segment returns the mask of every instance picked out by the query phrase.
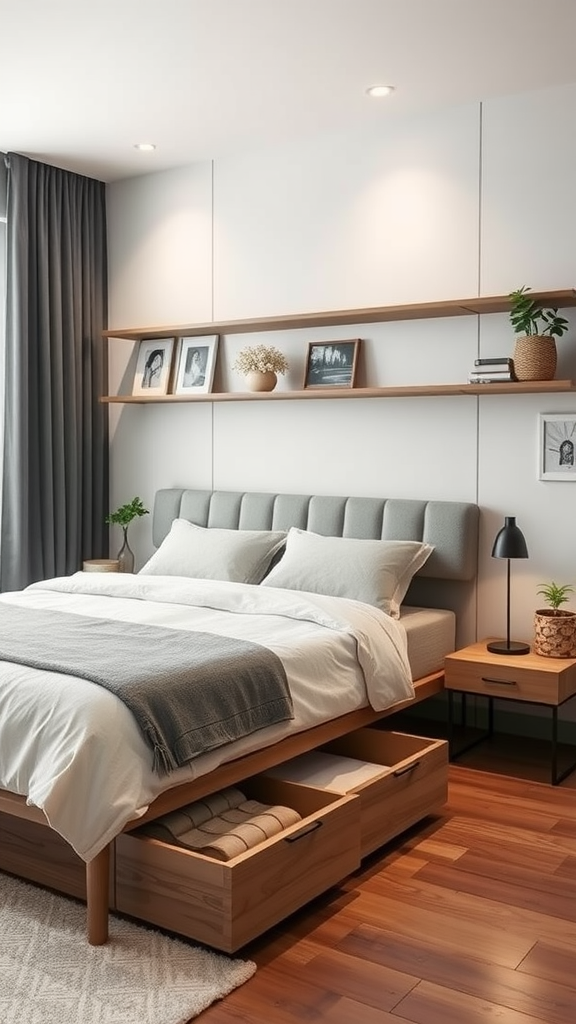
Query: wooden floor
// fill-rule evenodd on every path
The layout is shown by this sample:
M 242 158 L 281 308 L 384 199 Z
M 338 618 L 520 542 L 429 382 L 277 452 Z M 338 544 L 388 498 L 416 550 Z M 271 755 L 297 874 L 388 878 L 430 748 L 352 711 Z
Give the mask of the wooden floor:
M 504 1024 L 573 1024 L 576 1020 L 576 773 L 556 787 L 530 779 L 547 778 L 546 770 L 537 764 L 518 764 L 508 743 L 468 755 L 473 768 L 464 763 L 450 766 L 449 801 L 442 815 L 425 823 L 382 852 L 367 859 L 358 873 L 240 953 L 258 962 L 255 978 L 196 1018 L 204 1024 L 291 1024 L 320 1021 L 330 1024 Z M 481 762 L 488 755 L 489 772 Z

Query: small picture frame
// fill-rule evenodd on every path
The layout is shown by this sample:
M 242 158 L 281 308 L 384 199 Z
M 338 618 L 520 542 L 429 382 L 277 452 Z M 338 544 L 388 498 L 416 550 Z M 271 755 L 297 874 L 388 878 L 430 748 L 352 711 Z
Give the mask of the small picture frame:
M 170 381 L 172 358 L 175 338 L 166 339 L 141 339 L 139 346 L 137 361 L 132 391 L 132 395 L 150 398 L 167 394 Z
M 347 339 L 340 341 L 318 342 L 309 342 L 304 384 L 304 388 L 353 388 L 355 384 L 360 343 L 360 339 Z
M 180 343 L 177 372 L 175 382 L 174 393 L 180 395 L 206 394 L 212 392 L 218 345 L 219 335 L 208 335 L 210 336 L 182 337 Z
M 551 414 L 539 414 L 539 479 L 545 481 L 576 481 L 576 413 L 555 413 Z

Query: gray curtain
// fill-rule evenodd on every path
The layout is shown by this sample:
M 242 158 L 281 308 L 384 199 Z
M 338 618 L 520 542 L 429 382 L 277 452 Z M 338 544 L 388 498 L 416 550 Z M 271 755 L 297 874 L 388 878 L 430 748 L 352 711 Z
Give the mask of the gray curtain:
M 0 547 L 0 590 L 14 590 L 40 579 L 71 573 L 81 568 L 83 558 L 107 556 L 108 468 L 107 412 L 97 399 L 107 390 L 106 348 L 101 335 L 107 324 L 107 267 L 105 183 L 8 153 L 6 344 L 4 455 Z

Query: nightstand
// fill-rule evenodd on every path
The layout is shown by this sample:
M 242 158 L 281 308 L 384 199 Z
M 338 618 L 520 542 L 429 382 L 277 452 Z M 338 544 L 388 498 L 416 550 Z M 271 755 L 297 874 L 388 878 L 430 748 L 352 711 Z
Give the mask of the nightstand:
M 447 656 L 445 660 L 445 688 L 448 693 L 448 736 L 450 745 L 451 759 L 455 759 L 479 742 L 494 735 L 494 700 L 508 700 L 547 707 L 551 710 L 551 783 L 556 786 L 576 768 L 576 760 L 562 770 L 558 771 L 558 708 L 576 696 L 576 659 L 559 659 L 542 657 L 531 652 L 521 656 L 508 656 L 489 653 L 486 640 L 470 645 Z M 454 750 L 455 714 L 455 694 L 460 694 L 462 724 L 466 724 L 466 694 L 483 695 L 488 699 L 488 728 L 480 737 L 458 750 Z
M 118 559 L 91 559 L 89 560 L 84 560 L 82 568 L 84 572 L 119 572 L 119 563 Z

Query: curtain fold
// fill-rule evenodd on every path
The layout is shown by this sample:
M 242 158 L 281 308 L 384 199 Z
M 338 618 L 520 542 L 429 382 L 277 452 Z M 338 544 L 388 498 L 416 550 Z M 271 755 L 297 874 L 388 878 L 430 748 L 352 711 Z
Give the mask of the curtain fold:
M 84 558 L 107 556 L 108 531 L 104 521 L 108 510 L 108 416 L 98 399 L 106 391 L 107 371 L 106 347 L 101 335 L 107 324 L 107 261 L 105 183 L 8 153 L 6 343 L 5 380 L 4 455 L 0 549 L 0 590 L 14 590 L 40 579 L 69 574 L 80 568 Z

